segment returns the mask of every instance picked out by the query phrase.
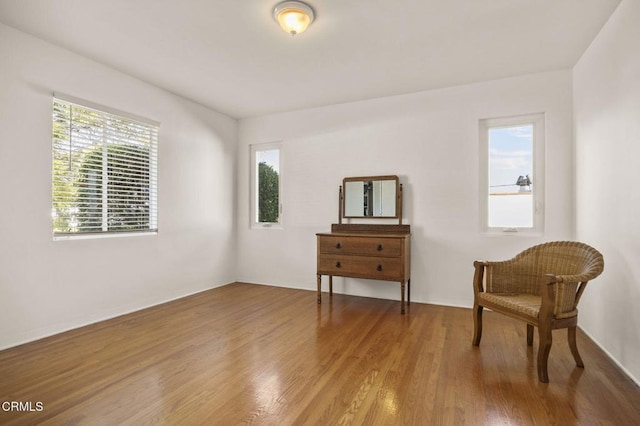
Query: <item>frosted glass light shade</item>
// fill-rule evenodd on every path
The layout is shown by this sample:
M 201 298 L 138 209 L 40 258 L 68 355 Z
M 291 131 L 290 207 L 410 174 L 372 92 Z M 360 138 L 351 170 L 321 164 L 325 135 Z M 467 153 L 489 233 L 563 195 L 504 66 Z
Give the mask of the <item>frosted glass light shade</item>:
M 310 6 L 304 3 L 297 1 L 285 1 L 275 6 L 273 13 L 274 18 L 279 24 L 282 29 L 289 34 L 294 35 L 304 32 L 314 19 L 314 13 Z

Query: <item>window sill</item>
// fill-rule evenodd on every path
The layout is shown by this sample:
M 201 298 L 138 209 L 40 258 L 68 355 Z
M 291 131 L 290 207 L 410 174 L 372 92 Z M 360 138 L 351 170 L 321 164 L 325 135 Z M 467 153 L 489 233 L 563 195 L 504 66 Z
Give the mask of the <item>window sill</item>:
M 251 229 L 262 230 L 282 230 L 283 228 L 282 224 L 280 223 L 254 223 L 251 225 Z
M 158 232 L 156 231 L 149 231 L 145 232 L 121 232 L 85 234 L 53 236 L 53 241 L 81 240 L 90 239 L 118 238 L 127 237 L 157 236 Z
M 485 229 L 482 233 L 487 236 L 496 237 L 504 236 L 507 237 L 542 237 L 545 233 L 543 231 L 532 229 L 526 229 L 528 230 L 513 228 L 509 228 L 505 229 Z

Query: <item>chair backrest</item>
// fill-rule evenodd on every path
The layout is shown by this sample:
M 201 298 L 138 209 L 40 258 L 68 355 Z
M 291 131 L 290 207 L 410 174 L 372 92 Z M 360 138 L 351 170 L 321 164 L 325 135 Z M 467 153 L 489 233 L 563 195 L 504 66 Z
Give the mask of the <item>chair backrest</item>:
M 524 251 L 515 258 L 533 257 L 534 268 L 538 270 L 548 270 L 544 273 L 552 273 L 556 275 L 582 275 L 593 269 L 593 272 L 599 271 L 596 276 L 602 271 L 603 261 L 602 255 L 594 248 L 586 244 L 580 242 L 566 241 L 557 241 L 542 244 L 532 247 Z
M 493 268 L 491 275 L 491 285 L 492 291 L 514 291 L 531 294 L 540 295 L 540 278 L 545 274 L 581 276 L 581 281 L 588 281 L 598 276 L 603 270 L 603 257 L 596 249 L 584 243 L 572 241 L 555 241 L 541 244 L 528 248 L 509 261 L 501 262 Z

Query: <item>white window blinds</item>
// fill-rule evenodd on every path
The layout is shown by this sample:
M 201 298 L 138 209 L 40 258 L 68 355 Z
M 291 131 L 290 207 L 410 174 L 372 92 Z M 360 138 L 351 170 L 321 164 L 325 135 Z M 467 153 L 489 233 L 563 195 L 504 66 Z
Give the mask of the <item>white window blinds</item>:
M 158 126 L 63 100 L 55 97 L 53 103 L 53 141 L 52 182 L 53 186 L 52 215 L 54 236 L 68 236 L 97 233 L 136 232 L 157 232 L 157 160 Z

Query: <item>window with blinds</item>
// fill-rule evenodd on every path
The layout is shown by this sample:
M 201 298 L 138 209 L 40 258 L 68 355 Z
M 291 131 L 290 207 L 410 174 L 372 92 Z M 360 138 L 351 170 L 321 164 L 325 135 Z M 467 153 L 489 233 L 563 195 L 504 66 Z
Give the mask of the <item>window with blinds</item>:
M 157 232 L 157 160 L 158 128 L 157 124 L 104 111 L 54 97 L 52 118 L 53 126 L 52 184 L 53 188 L 52 211 L 53 237 L 78 236 L 82 235 L 130 232 Z

